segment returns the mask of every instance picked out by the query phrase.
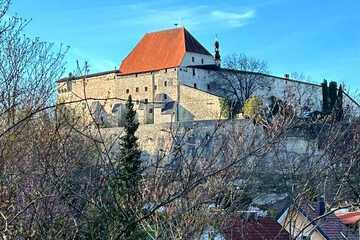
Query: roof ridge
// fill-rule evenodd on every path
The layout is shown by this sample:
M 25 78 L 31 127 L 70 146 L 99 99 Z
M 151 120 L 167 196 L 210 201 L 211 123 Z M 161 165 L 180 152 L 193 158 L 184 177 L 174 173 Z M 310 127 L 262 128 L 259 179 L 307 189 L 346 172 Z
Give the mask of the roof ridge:
M 161 33 L 169 31 L 184 30 L 186 30 L 187 31 L 185 27 L 181 26 L 183 27 L 179 27 L 164 29 L 162 30 L 149 32 L 145 33 L 145 35 L 150 34 Z

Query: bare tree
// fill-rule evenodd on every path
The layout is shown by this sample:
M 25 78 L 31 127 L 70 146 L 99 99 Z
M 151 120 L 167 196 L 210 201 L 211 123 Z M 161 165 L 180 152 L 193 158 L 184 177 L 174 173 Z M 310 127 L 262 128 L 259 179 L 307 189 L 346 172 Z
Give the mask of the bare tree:
M 152 155 L 143 150 L 143 161 L 141 165 L 137 202 L 130 201 L 125 204 L 118 200 L 120 192 L 115 189 L 113 180 L 123 178 L 123 171 L 116 171 L 115 163 L 128 156 L 119 155 L 118 145 L 123 132 L 103 129 L 95 122 L 91 127 L 83 124 L 77 119 L 66 119 L 59 121 L 54 117 L 57 104 L 53 102 L 54 82 L 63 71 L 63 51 L 53 53 L 52 45 L 23 37 L 20 32 L 27 23 L 16 18 L 2 23 L 6 30 L 1 34 L 0 53 L 0 118 L 1 124 L 0 145 L 0 234 L 2 239 L 48 239 L 123 239 L 134 224 L 140 227 L 148 239 L 198 239 L 212 227 L 220 233 L 227 217 L 246 212 L 255 204 L 254 199 L 263 193 L 287 194 L 291 203 L 310 201 L 323 194 L 329 207 L 359 206 L 358 172 L 359 168 L 359 122 L 333 122 L 328 119 L 321 119 L 316 122 L 299 121 L 294 113 L 285 106 L 283 111 L 273 116 L 271 121 L 254 124 L 249 120 L 214 121 L 209 125 L 172 123 L 164 129 L 165 141 L 159 144 L 157 152 Z M 222 71 L 224 82 L 221 89 L 228 98 L 240 108 L 262 83 L 267 68 L 264 62 L 236 54 L 228 60 L 228 69 Z M 60 105 L 84 103 L 89 110 L 93 98 L 87 95 L 84 87 L 85 98 Z M 128 223 L 116 224 L 117 214 L 130 217 Z M 270 207 L 256 206 L 267 212 L 276 211 Z
M 219 91 L 226 99 L 231 106 L 232 112 L 237 113 L 240 111 L 246 100 L 252 96 L 258 89 L 264 86 L 264 74 L 268 73 L 268 67 L 265 61 L 250 57 L 243 54 L 234 54 L 225 58 L 223 64 L 224 68 L 217 71 L 215 78 L 216 79 L 213 83 Z

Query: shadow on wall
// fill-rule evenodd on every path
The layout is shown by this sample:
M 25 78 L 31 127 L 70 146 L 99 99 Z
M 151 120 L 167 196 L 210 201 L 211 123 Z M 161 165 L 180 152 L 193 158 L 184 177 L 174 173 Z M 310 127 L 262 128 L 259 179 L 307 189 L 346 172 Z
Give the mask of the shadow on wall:
M 182 121 L 193 121 L 194 119 L 194 115 L 189 111 L 185 108 L 183 106 L 179 105 L 179 114 L 178 118 L 180 118 L 177 120 Z

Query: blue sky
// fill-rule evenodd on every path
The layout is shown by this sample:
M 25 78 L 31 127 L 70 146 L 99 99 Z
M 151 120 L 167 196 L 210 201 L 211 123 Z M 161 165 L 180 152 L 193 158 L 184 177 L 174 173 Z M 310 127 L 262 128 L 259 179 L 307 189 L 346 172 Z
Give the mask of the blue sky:
M 213 52 L 213 44 L 216 34 L 220 41 L 222 55 L 240 53 L 266 60 L 272 74 L 281 76 L 296 71 L 310 76 L 313 82 L 320 82 L 323 78 L 345 83 L 350 90 L 360 89 L 360 0 L 344 0 L 340 1 L 330 0 L 225 0 L 172 1 L 168 0 L 148 1 L 130 1 L 108 0 L 97 1 L 73 0 L 50 1 L 36 0 L 14 0 L 10 13 L 33 20 L 27 29 L 27 33 L 58 44 L 62 43 L 71 47 L 68 57 L 68 72 L 73 70 L 76 59 L 81 61 L 88 60 L 91 72 L 110 70 L 114 69 L 135 45 L 144 33 L 173 27 L 176 22 L 184 25 L 204 46 Z

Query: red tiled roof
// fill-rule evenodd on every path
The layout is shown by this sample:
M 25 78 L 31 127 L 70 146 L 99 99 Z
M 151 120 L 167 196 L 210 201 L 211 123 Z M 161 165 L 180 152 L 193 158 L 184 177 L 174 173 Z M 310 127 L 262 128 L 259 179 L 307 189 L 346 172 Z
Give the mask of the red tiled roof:
M 266 240 L 287 240 L 291 239 L 291 238 L 288 232 L 282 228 L 282 226 L 274 220 L 270 218 L 264 218 L 257 220 L 245 220 L 237 218 L 234 218 L 227 222 L 226 221 L 226 226 L 223 227 L 223 230 L 226 240 L 257 240 L 261 239 Z
M 315 222 L 314 224 L 323 236 L 327 239 L 343 239 L 342 234 L 346 236 L 348 240 L 357 240 L 358 236 L 348 227 L 344 224 L 333 214 L 330 214 L 320 220 Z M 301 204 L 299 209 L 302 214 L 307 217 L 309 221 L 312 221 L 320 215 L 318 215 L 319 209 L 319 205 L 316 203 L 312 203 L 309 202 Z
M 359 211 L 357 212 L 339 213 L 337 213 L 335 214 L 338 219 L 344 224 L 354 225 L 360 222 L 360 213 Z
M 120 69 L 121 74 L 127 74 L 154 71 L 167 68 L 179 67 L 186 52 L 191 52 L 208 55 L 212 55 L 184 28 L 176 28 L 159 32 L 147 33 L 130 53 L 122 62 Z

